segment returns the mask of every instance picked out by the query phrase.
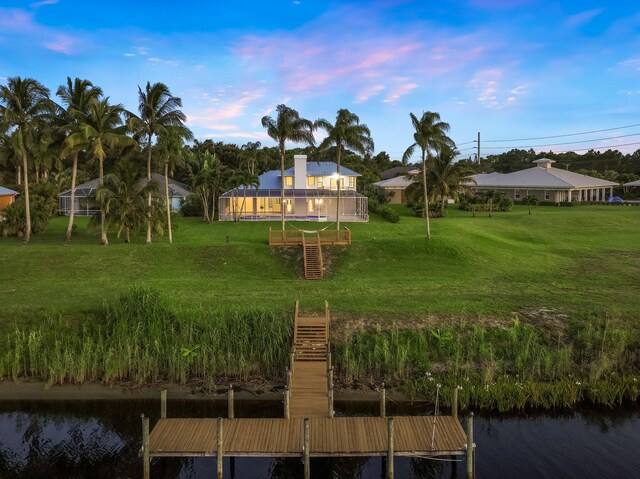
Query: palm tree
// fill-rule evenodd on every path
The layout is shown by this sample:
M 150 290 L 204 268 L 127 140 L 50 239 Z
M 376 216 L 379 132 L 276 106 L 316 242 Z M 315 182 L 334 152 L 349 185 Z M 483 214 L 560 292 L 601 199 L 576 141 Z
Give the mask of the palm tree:
M 93 159 L 98 161 L 99 177 L 99 187 L 104 186 L 104 163 L 108 150 L 119 150 L 128 146 L 133 146 L 137 143 L 130 137 L 126 135 L 126 127 L 123 120 L 126 111 L 122 105 L 110 105 L 108 97 L 100 100 L 95 100 L 90 103 L 88 115 L 79 126 L 78 131 L 70 135 L 66 140 L 69 146 L 74 149 L 80 147 L 86 149 L 87 154 Z M 107 231 L 105 225 L 105 217 L 103 208 L 101 208 L 101 245 L 108 245 Z
M 315 128 L 321 128 L 327 132 L 327 136 L 320 145 L 319 149 L 326 149 L 334 145 L 336 150 L 337 176 L 337 191 L 336 212 L 337 230 L 340 230 L 340 209 L 341 171 L 340 167 L 341 157 L 343 150 L 348 149 L 353 150 L 363 155 L 372 152 L 374 148 L 374 144 L 370 134 L 370 130 L 365 124 L 361 124 L 358 116 L 346 109 L 340 109 L 337 113 L 335 125 L 333 125 L 324 119 L 320 119 L 315 122 Z
M 264 116 L 261 121 L 262 125 L 267 131 L 268 136 L 275 140 L 278 144 L 278 149 L 280 154 L 281 166 L 281 192 L 280 207 L 281 211 L 282 231 L 285 227 L 284 191 L 285 181 L 284 173 L 285 155 L 285 145 L 286 141 L 292 141 L 298 143 L 305 143 L 309 145 L 314 145 L 315 141 L 313 134 L 313 123 L 300 117 L 297 111 L 282 104 L 276 106 L 277 116 L 275 120 L 269 116 Z
M 138 165 L 132 162 L 122 162 L 117 165 L 114 173 L 105 176 L 104 185 L 97 190 L 96 198 L 104 211 L 107 222 L 117 225 L 117 237 L 119 238 L 124 231 L 125 237 L 125 243 L 129 244 L 131 231 L 141 230 L 149 222 L 147 202 L 148 195 L 157 192 L 158 186 L 153 182 L 145 181 L 142 171 Z
M 144 91 L 138 86 L 138 93 L 139 101 L 138 108 L 140 116 L 132 115 L 130 119 L 131 126 L 138 136 L 146 138 L 147 162 L 147 179 L 151 183 L 152 167 L 152 143 L 154 136 L 165 134 L 168 129 L 174 128 L 183 132 L 183 137 L 188 137 L 192 134 L 184 124 L 187 116 L 179 109 L 183 106 L 181 99 L 172 95 L 168 87 L 163 83 L 147 83 Z M 152 194 L 148 192 L 147 204 L 148 210 L 147 234 L 146 243 L 152 243 Z
M 439 194 L 440 198 L 440 215 L 444 217 L 445 209 L 445 204 L 451 192 L 456 194 L 461 190 L 465 189 L 471 180 L 470 177 L 474 172 L 462 164 L 454 161 L 458 151 L 446 145 L 435 158 L 433 163 L 433 167 L 429 172 L 428 179 Z
M 415 142 L 408 147 L 403 156 L 402 161 L 406 164 L 414 152 L 416 148 L 420 148 L 422 161 L 422 171 L 424 190 L 424 197 L 426 228 L 426 239 L 430 238 L 429 208 L 428 199 L 427 176 L 427 159 L 430 163 L 432 149 L 437 151 L 447 145 L 453 147 L 453 142 L 446 134 L 450 128 L 448 123 L 442 122 L 438 113 L 426 111 L 419 120 L 413 113 L 409 113 L 415 131 L 413 137 Z
M 532 211 L 532 206 L 533 206 L 538 204 L 538 200 L 536 196 L 531 194 L 529 194 L 522 199 L 522 203 L 526 205 L 528 205 L 528 214 L 531 215 Z
M 62 158 L 72 158 L 71 196 L 70 200 L 69 221 L 65 237 L 65 244 L 70 242 L 73 228 L 75 208 L 75 191 L 78 166 L 78 159 L 80 152 L 86 148 L 86 144 L 72 139 L 73 134 L 81 131 L 81 124 L 86 121 L 89 114 L 90 104 L 102 95 L 101 88 L 94 86 L 90 81 L 77 78 L 73 81 L 67 76 L 67 84 L 59 86 L 56 93 L 61 99 L 66 108 L 62 118 L 62 128 L 68 135 L 65 139 L 61 154 Z
M 165 132 L 158 137 L 157 147 L 159 154 L 159 158 L 164 165 L 165 197 L 165 203 L 167 219 L 168 235 L 169 243 L 172 244 L 171 206 L 169 194 L 169 171 L 174 169 L 177 165 L 183 163 L 183 140 L 192 138 L 191 133 L 188 129 L 182 129 L 168 128 Z M 183 138 L 185 134 L 189 134 L 187 138 Z
M 485 201 L 489 203 L 489 217 L 492 217 L 492 214 L 494 202 L 498 201 L 501 198 L 502 194 L 494 189 L 491 189 L 484 192 L 483 197 Z
M 258 151 L 262 144 L 258 141 L 256 142 L 248 142 L 240 147 L 245 156 L 247 168 L 250 174 L 252 175 L 256 174 L 257 156 Z
M 12 77 L 7 80 L 7 85 L 0 85 L 0 131 L 12 130 L 11 141 L 15 154 L 22 158 L 22 180 L 24 184 L 25 210 L 25 229 L 23 243 L 28 244 L 30 240 L 31 230 L 31 218 L 29 196 L 29 183 L 28 178 L 29 154 L 27 144 L 31 142 L 36 129 L 53 110 L 53 104 L 49 98 L 49 90 L 36 80 L 29 78 Z

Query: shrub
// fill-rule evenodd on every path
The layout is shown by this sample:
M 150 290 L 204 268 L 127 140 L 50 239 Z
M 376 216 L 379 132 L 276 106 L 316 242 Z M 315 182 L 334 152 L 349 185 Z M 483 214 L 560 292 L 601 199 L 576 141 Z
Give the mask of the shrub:
M 381 205 L 380 203 L 375 200 L 369 200 L 369 210 L 374 213 L 377 214 L 388 221 L 392 223 L 397 223 L 400 221 L 400 217 L 398 213 L 390 207 Z
M 3 212 L 4 216 L 4 220 L 0 222 L 0 234 L 3 236 L 14 236 L 23 237 L 26 228 L 25 209 L 25 200 L 23 194 L 17 200 L 6 208 Z M 31 230 L 33 234 L 38 234 L 45 231 L 50 217 L 51 206 L 45 197 L 34 195 L 30 195 L 31 225 Z
M 181 206 L 180 211 L 182 215 L 186 217 L 190 217 L 203 216 L 203 209 L 202 202 L 199 196 L 192 193 L 187 196 L 184 200 Z

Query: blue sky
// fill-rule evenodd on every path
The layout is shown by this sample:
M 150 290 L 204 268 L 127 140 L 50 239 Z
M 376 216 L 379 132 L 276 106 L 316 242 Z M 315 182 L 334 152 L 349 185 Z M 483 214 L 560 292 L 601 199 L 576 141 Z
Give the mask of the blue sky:
M 640 7 L 625 1 L 470 0 L 445 2 L 388 0 L 374 2 L 248 1 L 85 1 L 59 0 L 26 1 L 4 0 L 0 1 L 0 83 L 12 76 L 34 76 L 53 91 L 69 76 L 87 78 L 103 88 L 106 94 L 129 109 L 137 108 L 137 86 L 162 80 L 182 99 L 189 126 L 198 138 L 239 143 L 259 140 L 270 146 L 259 119 L 282 102 L 298 110 L 303 117 L 334 119 L 338 108 L 350 108 L 371 128 L 377 152 L 384 150 L 397 159 L 413 140 L 408 112 L 437 111 L 451 126 L 450 134 L 466 156 L 479 130 L 483 138 L 483 153 L 502 151 L 488 147 L 527 146 L 603 138 L 598 141 L 536 148 L 556 151 L 640 142 L 640 128 L 616 128 L 640 122 Z M 489 140 L 548 136 L 612 128 L 606 132 L 563 139 L 493 143 Z M 640 144 L 619 147 L 624 151 L 635 151 Z

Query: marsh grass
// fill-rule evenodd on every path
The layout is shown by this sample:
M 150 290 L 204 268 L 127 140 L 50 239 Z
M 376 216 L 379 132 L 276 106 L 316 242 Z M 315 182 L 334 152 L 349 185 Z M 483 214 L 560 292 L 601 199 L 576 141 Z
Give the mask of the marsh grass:
M 18 326 L 7 335 L 5 352 L 0 358 L 0 375 L 10 377 L 15 380 L 22 377 L 35 378 L 52 383 L 99 381 L 109 383 L 130 381 L 139 384 L 166 381 L 183 384 L 189 381 L 198 380 L 213 384 L 222 378 L 235 378 L 246 381 L 251 377 L 261 376 L 273 378 L 282 377 L 291 344 L 292 322 L 288 315 L 256 310 L 221 311 L 195 310 L 183 311 L 170 309 L 161 298 L 160 294 L 147 288 L 136 288 L 121 297 L 115 304 L 106 306 L 100 317 L 88 319 L 80 324 L 71 323 L 57 316 L 47 318 L 40 326 L 28 330 Z
M 618 329 L 607 319 L 591 318 L 582 322 L 562 341 L 543 330 L 515 321 L 510 327 L 460 326 L 449 328 L 376 330 L 348 335 L 343 342 L 334 345 L 338 376 L 348 385 L 385 383 L 400 386 L 411 395 L 435 396 L 437 384 L 441 384 L 443 401 L 448 404 L 452 388 L 460 387 L 459 399 L 462 406 L 504 410 L 529 406 L 549 408 L 571 406 L 582 400 L 612 406 L 627 400 L 638 401 L 638 366 L 640 359 L 638 331 Z

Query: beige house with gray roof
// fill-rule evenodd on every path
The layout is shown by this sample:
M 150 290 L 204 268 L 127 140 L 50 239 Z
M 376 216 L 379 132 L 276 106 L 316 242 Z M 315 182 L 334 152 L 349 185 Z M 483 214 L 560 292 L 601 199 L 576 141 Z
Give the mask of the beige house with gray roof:
M 495 173 L 473 175 L 472 177 L 475 183 L 469 187 L 477 193 L 492 190 L 499 191 L 515 202 L 519 202 L 528 195 L 532 195 L 542 202 L 605 202 L 613 193 L 613 188 L 619 184 L 613 182 L 553 167 L 554 160 L 543 158 L 534 161 L 535 167 L 507 174 Z

